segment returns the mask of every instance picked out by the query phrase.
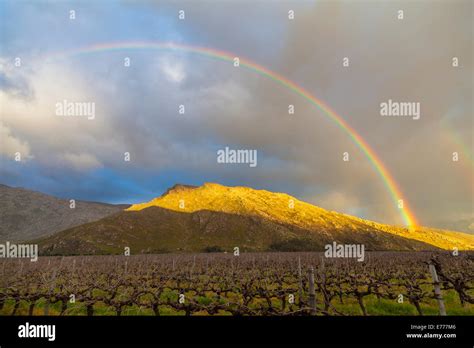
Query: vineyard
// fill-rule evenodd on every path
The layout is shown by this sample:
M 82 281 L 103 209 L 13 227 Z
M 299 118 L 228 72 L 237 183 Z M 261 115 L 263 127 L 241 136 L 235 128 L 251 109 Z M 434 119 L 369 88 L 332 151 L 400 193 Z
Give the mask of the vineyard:
M 429 268 L 430 263 L 436 269 L 441 293 L 448 315 L 474 315 L 474 255 L 463 253 L 455 257 L 447 253 L 416 253 L 370 252 L 363 263 L 348 259 L 326 259 L 322 253 L 253 253 L 237 255 L 220 253 L 143 255 L 135 256 L 94 256 L 40 257 L 36 263 L 23 259 L 1 259 L 0 264 L 0 315 L 242 315 L 272 316 L 277 315 L 438 315 L 439 296 L 434 293 L 434 284 Z

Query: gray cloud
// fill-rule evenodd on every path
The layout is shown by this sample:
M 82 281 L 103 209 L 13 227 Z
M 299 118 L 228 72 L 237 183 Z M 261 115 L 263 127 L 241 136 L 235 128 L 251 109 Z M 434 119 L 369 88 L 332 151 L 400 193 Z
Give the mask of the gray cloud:
M 45 65 L 37 61 L 34 73 L 20 76 L 15 89 L 35 95 L 30 101 L 20 100 L 9 93 L 0 94 L 4 124 L 21 142 L 29 144 L 36 162 L 46 167 L 80 171 L 105 168 L 121 171 L 134 170 L 122 160 L 124 151 L 132 153 L 132 166 L 156 172 L 173 169 L 195 174 L 197 181 L 227 180 L 232 182 L 284 191 L 325 207 L 389 223 L 402 223 L 393 201 L 368 160 L 341 129 L 315 106 L 288 89 L 243 67 L 235 68 L 229 63 L 181 52 L 139 51 L 125 53 L 132 56 L 132 66 L 127 70 L 120 64 L 125 52 L 102 53 L 96 61 L 92 56 Z M 371 145 L 393 175 L 423 224 L 434 224 L 438 221 L 472 218 L 472 196 L 472 167 L 450 161 L 457 145 L 450 143 L 445 123 L 455 130 L 462 141 L 472 146 L 472 5 L 469 1 L 428 3 L 388 2 L 381 3 L 353 2 L 257 2 L 254 8 L 234 2 L 193 3 L 142 4 L 146 9 L 171 15 L 181 8 L 186 8 L 186 21 L 171 20 L 174 36 L 190 43 L 231 51 L 254 60 L 296 82 L 331 106 Z M 95 121 L 61 119 L 51 114 L 53 104 L 62 99 L 95 101 L 99 112 Z M 217 166 L 215 152 L 226 145 L 243 148 L 256 148 L 260 153 L 258 168 Z M 379 115 L 379 103 L 389 100 L 421 102 L 422 117 L 418 121 L 402 118 L 384 118 Z M 398 21 L 395 14 L 400 7 L 405 10 L 405 20 Z M 295 21 L 287 21 L 287 9 L 295 9 Z M 451 67 L 452 56 L 459 56 L 461 67 Z M 288 104 L 295 104 L 296 115 L 287 115 Z M 342 57 L 350 57 L 350 68 L 342 67 Z M 85 32 L 101 26 L 90 17 L 91 24 Z M 186 113 L 180 116 L 177 111 L 180 104 L 185 104 Z M 350 162 L 341 161 L 344 151 L 350 152 Z M 9 83 L 1 82 L 5 90 L 13 90 Z

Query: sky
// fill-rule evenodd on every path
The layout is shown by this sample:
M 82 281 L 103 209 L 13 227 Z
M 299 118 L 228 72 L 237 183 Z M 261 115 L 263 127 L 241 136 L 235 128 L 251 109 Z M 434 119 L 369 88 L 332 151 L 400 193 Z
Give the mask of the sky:
M 96 45 L 144 42 L 168 42 L 220 50 L 253 62 L 286 78 L 332 108 L 374 151 L 402 192 L 403 198 L 421 225 L 474 232 L 473 83 L 473 1 L 212 1 L 0 1 L 0 183 L 28 188 L 61 197 L 115 203 L 136 203 L 151 200 L 176 183 L 199 185 L 210 182 L 284 192 L 321 207 L 381 222 L 402 225 L 404 220 L 384 181 L 360 147 L 325 112 L 285 86 L 251 69 L 190 51 L 138 48 L 88 51 L 84 48 Z M 216 152 L 223 148 L 257 150 L 258 165 L 218 163 Z M 420 118 L 381 116 L 381 103 L 390 101 L 420 103 Z M 94 103 L 95 117 L 57 115 L 57 104 L 65 102 Z M 295 114 L 288 114 L 288 105 L 294 105 Z M 342 160 L 344 152 L 349 153 L 349 161 Z M 179 105 L 186 107 L 183 115 L 179 113 Z M 65 54 L 83 49 L 81 54 Z M 345 56 L 350 65 L 343 66 Z M 131 160 L 124 161 L 126 151 Z

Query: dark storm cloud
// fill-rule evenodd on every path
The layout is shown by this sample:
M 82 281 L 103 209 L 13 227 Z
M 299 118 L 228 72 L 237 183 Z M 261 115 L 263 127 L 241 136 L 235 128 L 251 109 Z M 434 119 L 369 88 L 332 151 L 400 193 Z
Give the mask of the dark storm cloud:
M 387 222 L 402 223 L 398 212 L 380 177 L 349 136 L 317 107 L 283 86 L 244 67 L 234 68 L 232 64 L 190 53 L 147 50 L 103 53 L 81 57 L 46 66 L 36 60 L 34 74 L 27 80 L 36 96 L 33 102 L 25 103 L 3 95 L 1 100 L 6 105 L 3 119 L 14 144 L 29 144 L 35 160 L 46 168 L 71 168 L 85 175 L 99 169 L 127 173 L 123 181 L 89 180 L 108 194 L 129 180 L 133 188 L 137 173 L 145 170 L 157 173 L 173 170 L 194 183 L 212 181 L 253 186 L 288 192 L 325 207 Z M 445 131 L 439 124 L 456 110 L 456 120 L 452 124 L 466 143 L 472 140 L 472 30 L 472 5 L 468 0 L 451 5 L 441 2 L 432 3 L 314 2 L 199 2 L 189 2 L 129 3 L 85 6 L 83 12 L 91 14 L 81 18 L 81 27 L 67 27 L 77 42 L 137 40 L 171 40 L 229 51 L 253 60 L 297 83 L 331 106 L 369 143 L 391 172 L 422 222 L 428 225 L 442 216 L 452 220 L 472 215 L 472 186 L 459 178 L 466 174 L 451 161 L 452 147 L 443 140 Z M 99 113 L 95 122 L 66 121 L 50 115 L 52 104 L 67 97 L 95 101 Z M 257 168 L 218 166 L 215 152 L 225 146 L 258 149 L 260 158 Z M 380 103 L 389 100 L 421 102 L 421 120 L 380 117 Z M 99 13 L 107 13 L 129 25 L 111 30 L 109 20 L 99 21 Z M 66 34 L 57 33 L 59 45 L 70 46 Z M 124 56 L 132 57 L 132 66 L 126 70 L 121 63 Z M 451 65 L 452 56 L 459 56 L 461 66 L 455 70 Z M 37 12 L 31 22 L 44 23 L 44 14 Z M 132 163 L 124 163 L 122 154 L 127 151 L 132 155 Z M 177 16 L 180 9 L 186 10 L 186 19 L 180 22 Z M 405 10 L 405 20 L 395 18 L 400 7 Z M 161 29 L 149 29 L 155 15 Z M 288 104 L 295 105 L 296 115 L 288 115 Z M 350 152 L 350 162 L 341 161 L 344 151 Z M 289 21 L 287 15 L 290 9 L 295 10 L 295 20 Z M 350 67 L 342 67 L 343 57 L 350 57 Z M 186 113 L 179 116 L 177 107 L 185 104 Z M 106 34 L 91 34 L 91 28 L 99 32 L 103 26 Z

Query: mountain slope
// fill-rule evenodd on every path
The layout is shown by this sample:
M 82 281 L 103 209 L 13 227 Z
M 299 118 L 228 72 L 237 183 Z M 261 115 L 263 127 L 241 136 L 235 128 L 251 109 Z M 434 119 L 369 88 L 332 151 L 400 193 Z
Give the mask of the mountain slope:
M 362 243 L 369 250 L 426 250 L 440 248 L 474 249 L 474 237 L 461 233 L 422 228 L 412 231 L 402 228 L 385 225 L 326 210 L 298 200 L 286 194 L 253 189 L 244 187 L 230 187 L 207 183 L 200 187 L 176 185 L 160 197 L 146 203 L 133 205 L 124 211 L 98 221 L 75 227 L 39 241 L 41 252 L 48 254 L 95 253 L 123 253 L 124 247 L 130 247 L 133 253 L 181 251 L 202 251 L 208 249 L 232 250 L 236 246 L 243 250 L 253 251 L 276 250 L 323 250 L 325 245 L 334 241 L 341 243 Z
M 21 188 L 15 188 L 4 185 L 0 185 L 0 241 L 8 241 L 12 242 L 32 239 L 47 236 L 68 228 L 97 220 L 125 209 L 128 205 L 114 205 L 94 202 L 76 201 L 76 205 L 74 209 L 70 208 L 69 201 L 61 199 L 42 193 Z

